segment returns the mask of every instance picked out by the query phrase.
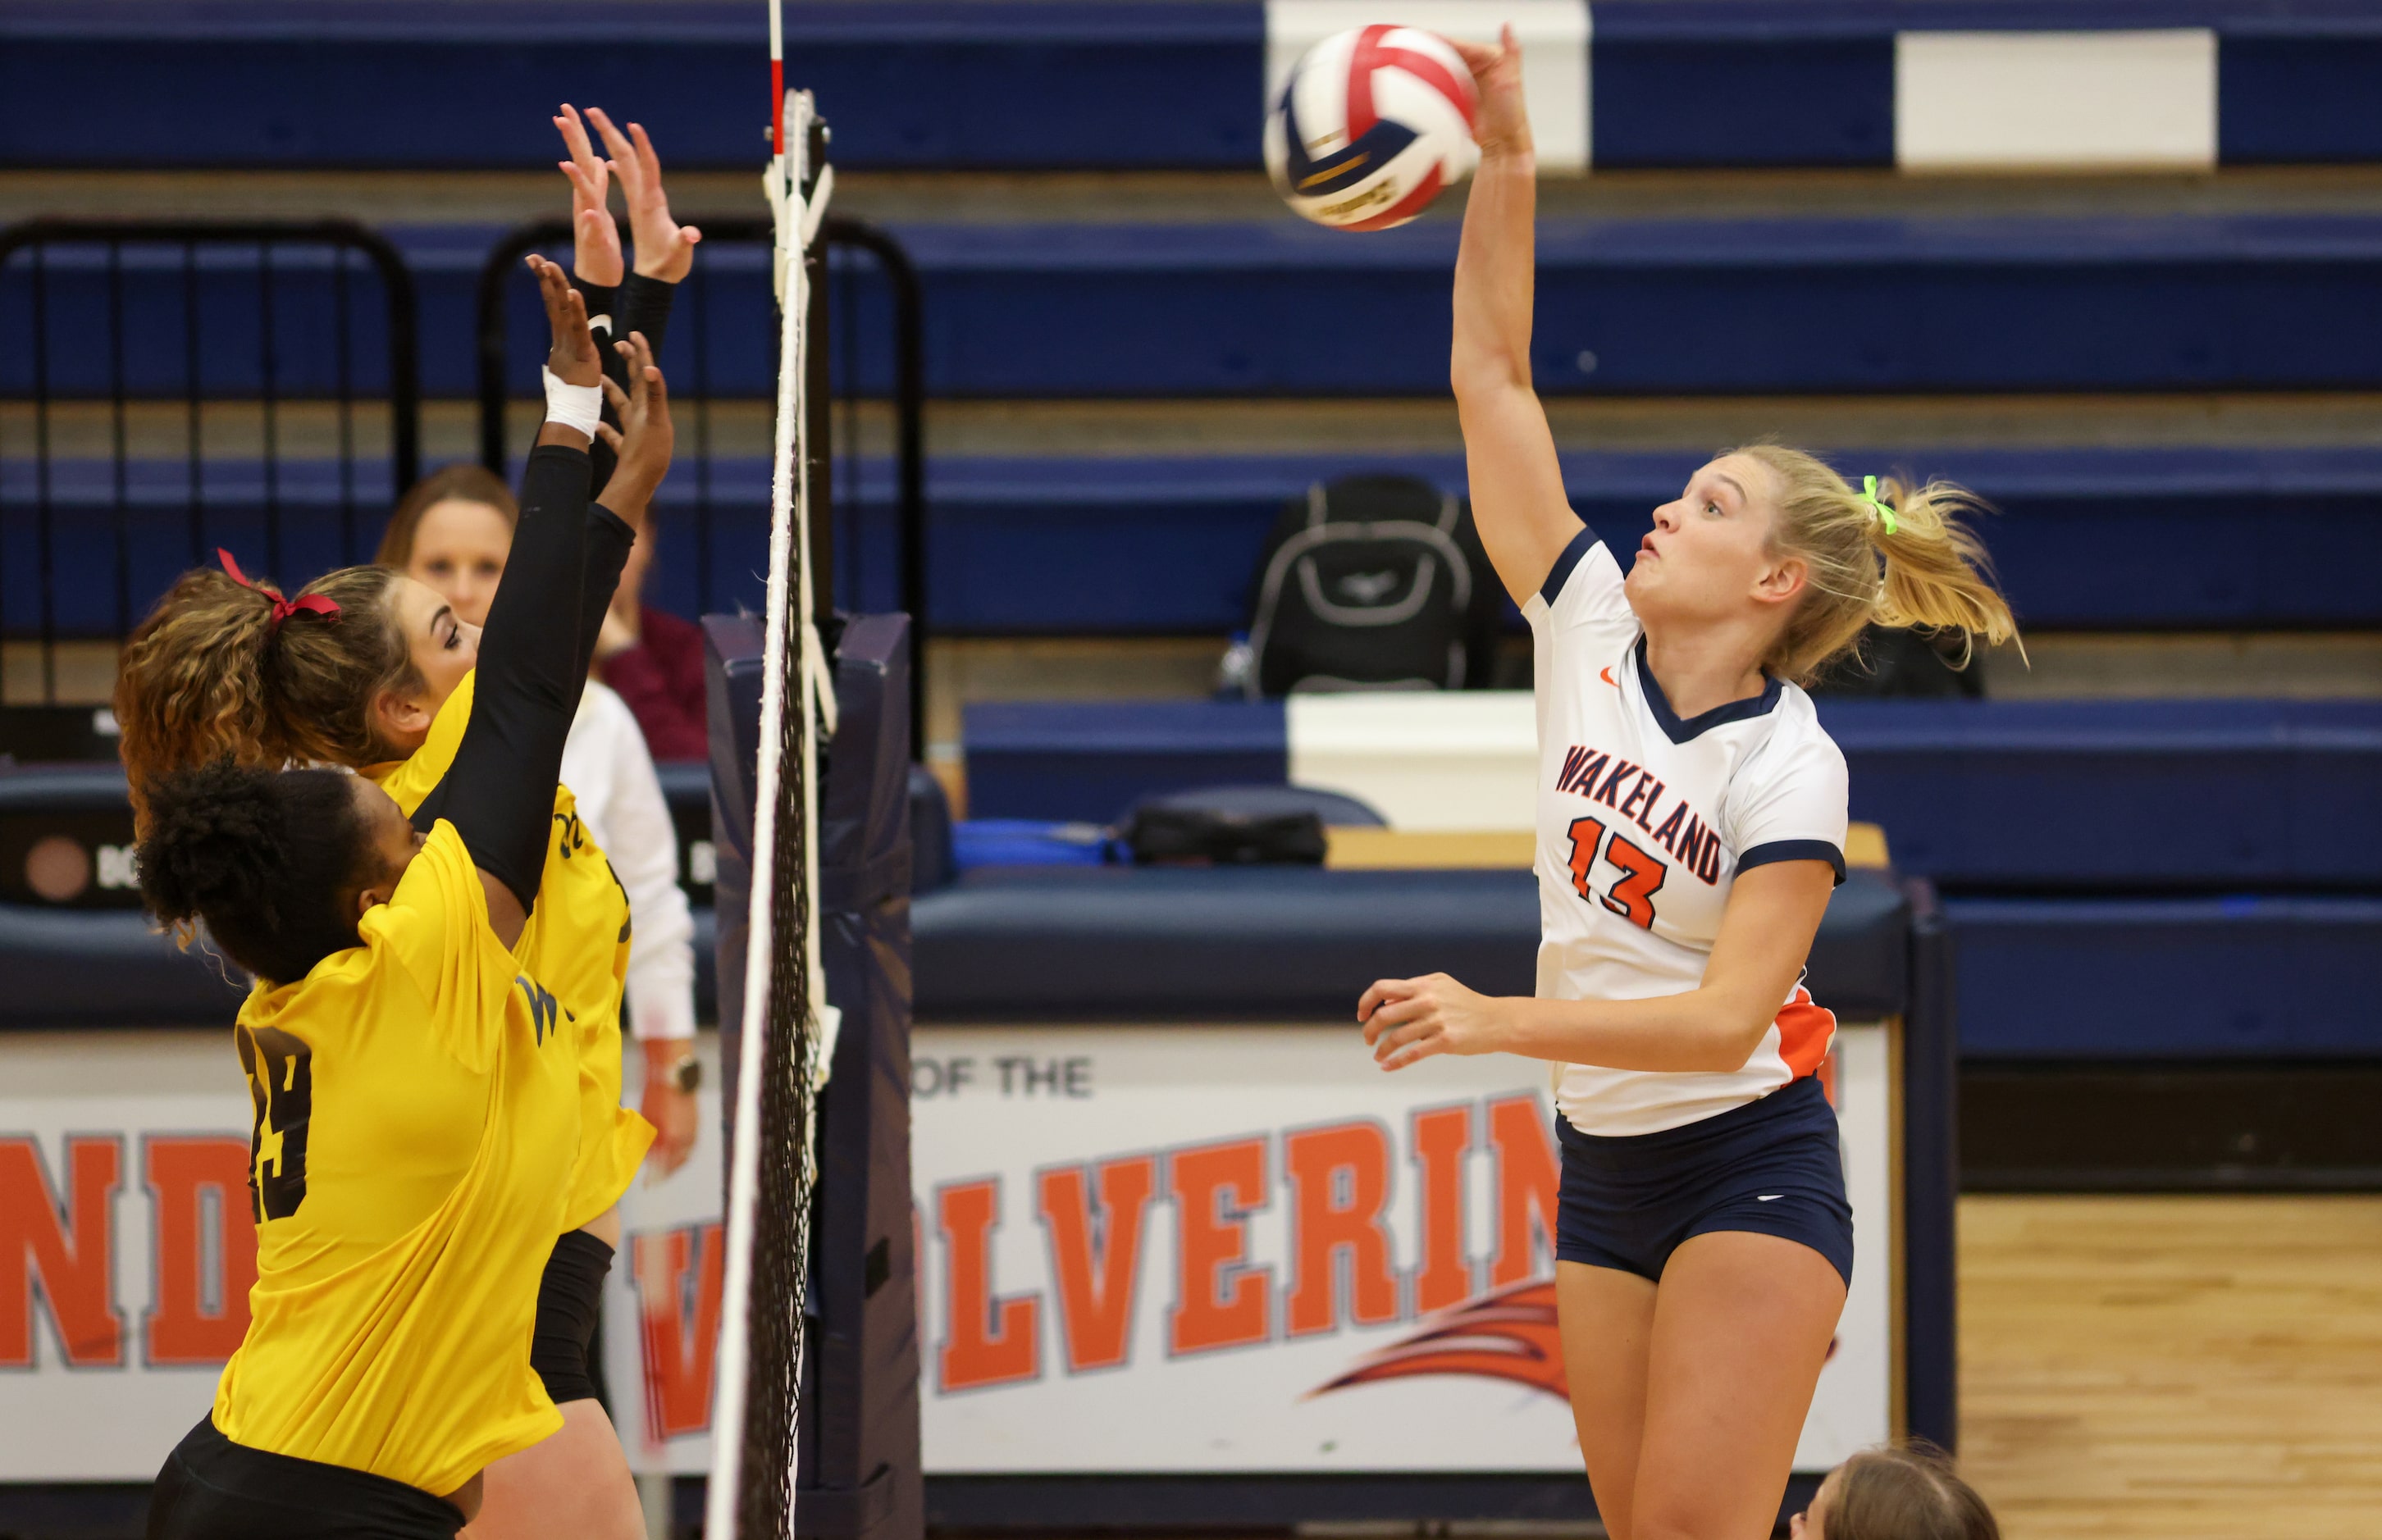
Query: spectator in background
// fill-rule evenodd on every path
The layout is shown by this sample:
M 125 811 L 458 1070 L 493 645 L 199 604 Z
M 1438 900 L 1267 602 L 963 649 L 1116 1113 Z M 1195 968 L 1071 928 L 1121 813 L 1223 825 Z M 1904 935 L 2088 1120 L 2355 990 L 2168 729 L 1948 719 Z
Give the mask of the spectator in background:
M 596 676 L 632 710 L 654 759 L 670 763 L 701 762 L 708 756 L 704 643 L 700 627 L 685 619 L 642 605 L 640 594 L 652 560 L 653 541 L 642 537 L 632 551 L 598 642 Z
M 694 1148 L 697 1128 L 696 1097 L 681 1066 L 691 1057 L 694 1028 L 693 921 L 678 875 L 678 841 L 654 764 L 636 718 L 620 694 L 592 679 L 572 722 L 562 762 L 562 783 L 571 789 L 588 832 L 608 857 L 630 901 L 633 938 L 625 990 L 630 1030 L 645 1052 L 645 1088 L 640 1109 L 658 1132 L 650 1159 L 665 1174 L 682 1165 Z M 393 515 L 376 558 L 438 592 L 466 624 L 483 625 L 510 553 L 519 508 L 505 483 L 481 466 L 459 463 L 436 471 L 407 493 Z M 698 654 L 697 716 L 701 712 Z

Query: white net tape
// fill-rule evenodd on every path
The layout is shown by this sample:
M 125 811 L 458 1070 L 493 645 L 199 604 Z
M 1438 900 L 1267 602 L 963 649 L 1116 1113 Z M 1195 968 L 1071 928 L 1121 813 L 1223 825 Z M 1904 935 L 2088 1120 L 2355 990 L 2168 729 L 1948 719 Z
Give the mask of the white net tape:
M 775 275 L 781 322 L 763 686 L 753 839 L 752 883 L 738 1085 L 731 1147 L 724 1280 L 706 1534 L 712 1540 L 771 1540 L 791 1535 L 815 1151 L 816 1100 L 832 1054 L 836 1013 L 827 1005 L 818 943 L 817 739 L 833 727 L 832 679 L 816 626 L 809 529 L 810 439 L 806 391 L 810 278 L 805 260 L 832 186 L 825 168 L 809 165 L 815 116 L 808 93 L 786 94 L 781 141 L 765 179 L 776 226 Z

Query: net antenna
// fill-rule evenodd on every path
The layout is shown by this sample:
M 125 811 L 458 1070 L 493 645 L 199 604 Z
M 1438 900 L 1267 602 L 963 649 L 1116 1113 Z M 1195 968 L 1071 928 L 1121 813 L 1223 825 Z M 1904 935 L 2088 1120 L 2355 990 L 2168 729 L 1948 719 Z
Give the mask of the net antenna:
M 805 407 L 811 275 L 808 261 L 832 189 L 824 130 L 809 93 L 783 90 L 781 0 L 771 0 L 772 157 L 764 180 L 775 225 L 773 272 L 781 324 L 752 879 L 739 1074 L 731 1143 L 723 1297 L 705 1533 L 712 1540 L 791 1540 L 793 1516 L 812 1200 L 816 1179 L 816 1106 L 833 1051 L 838 1013 L 826 1001 L 818 916 L 818 742 L 835 727 L 832 680 L 816 623 L 810 529 L 811 443 Z

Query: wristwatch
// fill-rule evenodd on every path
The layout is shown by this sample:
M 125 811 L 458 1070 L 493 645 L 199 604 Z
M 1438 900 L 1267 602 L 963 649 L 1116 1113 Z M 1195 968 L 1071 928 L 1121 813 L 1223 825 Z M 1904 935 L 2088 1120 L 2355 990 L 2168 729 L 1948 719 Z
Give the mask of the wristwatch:
M 700 1059 L 691 1052 L 672 1063 L 664 1072 L 665 1081 L 680 1093 L 691 1094 L 697 1091 L 702 1082 L 702 1067 Z

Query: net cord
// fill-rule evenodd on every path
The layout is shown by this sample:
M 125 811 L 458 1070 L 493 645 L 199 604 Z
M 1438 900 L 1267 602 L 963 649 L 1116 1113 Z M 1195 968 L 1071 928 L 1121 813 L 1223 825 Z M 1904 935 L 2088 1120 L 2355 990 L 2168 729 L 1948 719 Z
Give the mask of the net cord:
M 774 850 L 787 680 L 796 680 L 799 743 L 806 766 L 814 767 L 823 651 L 813 622 L 808 521 L 807 438 L 804 389 L 809 289 L 803 237 L 817 224 L 803 197 L 812 111 L 808 93 L 789 93 L 779 107 L 780 144 L 765 179 L 777 221 L 776 264 L 781 319 L 765 645 L 742 1043 L 731 1163 L 722 1302 L 705 1533 L 718 1540 L 731 1540 L 737 1534 L 748 1381 L 753 1265 L 759 1183 L 761 1093 L 769 1016 L 775 884 L 761 863 Z M 816 901 L 808 904 L 805 940 L 810 1020 L 816 1023 L 825 995 Z M 805 880 L 815 896 L 817 878 L 817 775 L 803 775 Z M 812 1082 L 796 1087 L 806 1139 L 812 1127 Z M 806 1278 L 792 1279 L 799 1321 Z M 786 667 L 789 643 L 798 650 L 801 668 Z M 815 1150 L 804 1148 L 804 1173 L 814 1170 Z M 773 54 L 777 39 L 777 8 L 772 5 Z

